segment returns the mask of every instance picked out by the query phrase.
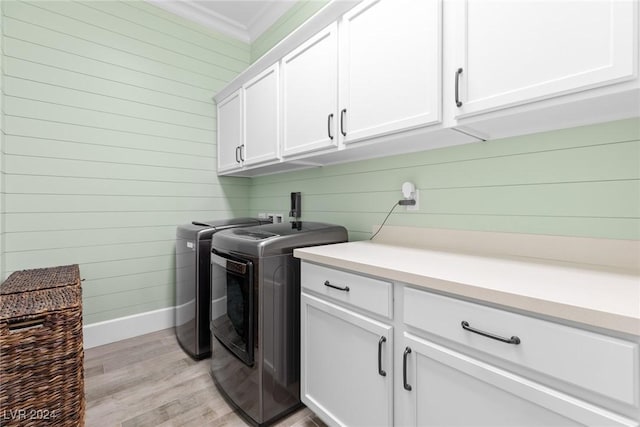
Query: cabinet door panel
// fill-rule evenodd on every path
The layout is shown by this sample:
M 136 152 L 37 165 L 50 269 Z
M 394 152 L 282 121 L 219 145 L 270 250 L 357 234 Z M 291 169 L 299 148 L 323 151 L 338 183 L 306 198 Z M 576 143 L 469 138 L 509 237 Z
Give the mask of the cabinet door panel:
M 218 137 L 217 141 L 218 151 L 218 172 L 221 172 L 240 168 L 242 165 L 238 162 L 239 158 L 238 151 L 243 139 L 242 132 L 242 90 L 240 89 L 218 104 L 217 113 L 217 133 Z
M 340 50 L 341 54 L 340 71 L 340 109 L 347 109 L 346 115 L 344 143 L 348 143 L 367 137 L 438 122 L 440 118 L 441 83 L 441 1 L 391 0 L 379 0 L 366 2 L 346 14 L 341 23 L 340 34 Z
M 392 425 L 393 418 L 392 405 L 392 358 L 393 340 L 391 327 L 319 299 L 302 293 L 301 336 L 302 365 L 301 374 L 301 400 L 330 425 L 373 426 Z M 378 351 L 380 338 L 384 336 L 386 340 L 381 346 L 381 368 L 386 371 L 386 377 L 378 373 Z
M 249 165 L 278 159 L 279 129 L 279 85 L 278 64 L 275 64 L 243 86 L 245 91 L 244 106 L 245 164 Z
M 334 23 L 282 59 L 283 86 L 283 156 L 302 153 L 337 145 L 336 125 L 337 103 L 337 78 L 338 68 L 337 45 L 337 24 Z
M 603 425 L 628 426 L 636 425 L 633 421 L 617 415 L 470 357 L 405 333 L 405 344 L 412 349 L 408 359 L 408 381 L 412 387 L 411 391 L 403 391 L 403 398 L 411 401 L 410 420 L 406 420 L 408 424 L 420 426 L 443 426 L 468 425 L 470 421 L 476 426 L 558 426 Z
M 637 52 L 637 4 L 629 0 L 568 0 L 548 1 L 526 0 L 467 0 L 465 13 L 459 13 L 456 29 L 464 32 L 463 47 L 459 48 L 457 66 L 464 69 L 460 77 L 462 106 L 456 110 L 458 116 L 492 110 L 613 83 L 633 78 L 636 72 Z

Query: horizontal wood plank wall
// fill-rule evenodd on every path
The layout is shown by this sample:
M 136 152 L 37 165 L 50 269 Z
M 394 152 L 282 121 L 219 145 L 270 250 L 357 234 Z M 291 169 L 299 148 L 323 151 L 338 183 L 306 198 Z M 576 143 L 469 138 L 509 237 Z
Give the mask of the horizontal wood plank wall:
M 5 137 L 4 122 L 4 61 L 3 48 L 4 44 L 3 39 L 4 20 L 2 12 L 0 14 L 0 283 L 4 278 L 3 274 L 4 268 L 4 250 L 5 246 L 4 237 L 4 222 L 5 218 L 4 199 L 5 194 L 4 185 L 4 141 Z
M 189 22 L 142 1 L 40 1 L 36 2 L 2 1 L 3 45 L 4 175 L 4 277 L 15 270 L 73 263 L 80 263 L 84 293 L 85 325 L 174 305 L 175 247 L 175 226 L 186 222 L 248 215 L 249 180 L 216 177 L 216 114 L 211 96 L 249 65 L 250 46 Z
M 297 0 L 295 4 L 269 28 L 251 43 L 251 62 L 254 62 L 273 47 L 310 17 L 327 4 L 330 0 Z
M 252 181 L 250 205 L 252 215 L 261 212 L 287 212 L 289 204 L 289 192 L 302 191 L 303 219 L 338 223 L 348 227 L 351 240 L 369 239 L 373 225 L 381 224 L 390 208 L 402 197 L 400 189 L 403 182 L 412 180 L 420 191 L 419 211 L 409 212 L 398 206 L 388 220 L 390 225 L 620 239 L 640 239 L 640 118 L 422 152 L 256 178 Z

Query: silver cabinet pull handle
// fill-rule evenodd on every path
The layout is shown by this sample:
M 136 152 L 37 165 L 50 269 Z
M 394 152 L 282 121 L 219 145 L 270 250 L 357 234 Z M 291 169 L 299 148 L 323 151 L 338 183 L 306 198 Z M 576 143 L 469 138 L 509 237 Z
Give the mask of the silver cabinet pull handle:
M 325 286 L 328 287 L 339 290 L 347 292 L 350 290 L 348 286 L 341 287 L 334 285 L 331 284 L 330 281 L 326 280 L 324 283 Z
M 245 161 L 244 154 L 244 149 L 245 145 L 243 144 L 239 147 L 240 149 L 240 159 L 241 161 Z
M 235 158 L 237 163 L 240 163 L 239 154 L 240 146 L 237 146 L 235 150 Z
M 386 372 L 382 368 L 382 346 L 386 341 L 386 337 L 382 336 L 381 337 L 378 343 L 378 374 L 381 376 L 387 376 Z
M 343 136 L 346 136 L 347 133 L 346 132 L 344 129 L 345 116 L 347 111 L 347 109 L 342 109 L 340 115 L 340 129 Z
M 470 332 L 474 333 L 496 340 L 509 344 L 519 345 L 522 342 L 518 336 L 511 336 L 510 338 L 506 338 L 493 334 L 476 329 L 471 327 L 467 321 L 462 321 L 461 324 L 462 328 Z
M 408 355 L 412 352 L 411 348 L 407 346 L 404 351 L 403 356 L 403 386 L 405 390 L 409 391 L 413 390 L 412 389 L 411 385 L 408 384 L 407 379 L 407 361 Z

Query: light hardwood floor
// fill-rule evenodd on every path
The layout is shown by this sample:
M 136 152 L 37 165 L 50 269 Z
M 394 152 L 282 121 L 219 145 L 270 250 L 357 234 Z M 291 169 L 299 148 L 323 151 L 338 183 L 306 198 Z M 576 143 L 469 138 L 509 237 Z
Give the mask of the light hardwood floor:
M 172 328 L 142 336 L 86 350 L 85 355 L 85 391 L 87 404 L 85 422 L 86 427 L 115 426 L 129 427 L 184 426 L 202 427 L 209 426 L 233 426 L 243 427 L 249 425 L 237 415 L 217 390 L 209 374 L 209 359 L 194 361 L 179 347 Z M 278 422 L 277 427 L 322 427 L 326 426 L 312 412 L 305 408 Z

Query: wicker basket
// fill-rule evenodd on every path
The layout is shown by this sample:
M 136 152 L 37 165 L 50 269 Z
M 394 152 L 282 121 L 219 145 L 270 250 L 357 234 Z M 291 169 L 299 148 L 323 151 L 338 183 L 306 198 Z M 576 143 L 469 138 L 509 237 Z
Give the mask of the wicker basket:
M 74 286 L 80 286 L 80 280 L 79 265 L 69 265 L 36 269 L 17 271 L 11 274 L 0 286 L 0 295 L 27 292 L 37 290 L 43 290 L 57 287 Z
M 82 301 L 78 265 L 14 272 L 0 287 L 0 426 L 83 426 L 85 409 L 82 325 Z

